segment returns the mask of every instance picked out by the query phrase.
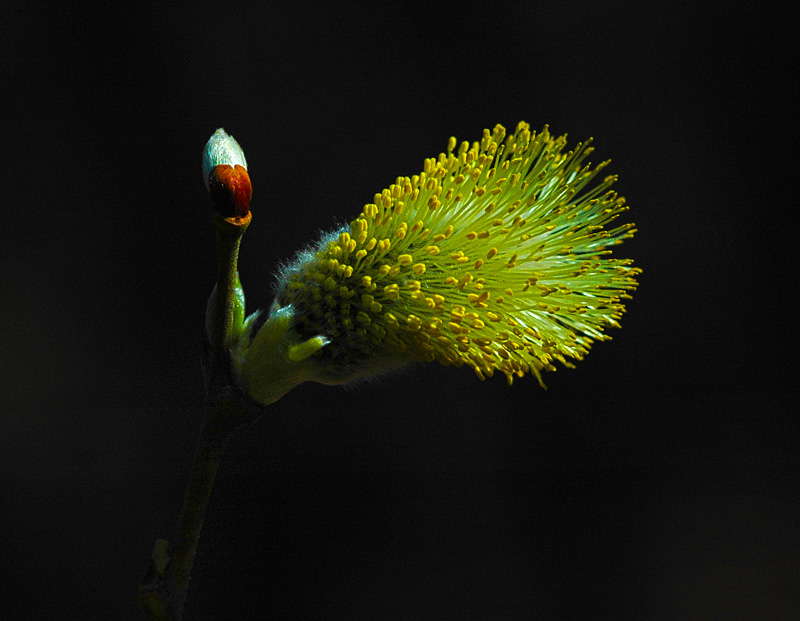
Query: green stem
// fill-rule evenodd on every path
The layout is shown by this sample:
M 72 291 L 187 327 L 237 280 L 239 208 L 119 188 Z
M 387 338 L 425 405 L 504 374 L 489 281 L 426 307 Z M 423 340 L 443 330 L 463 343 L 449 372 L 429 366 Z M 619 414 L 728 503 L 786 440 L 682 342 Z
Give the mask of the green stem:
M 217 283 L 209 304 L 207 322 L 209 349 L 206 361 L 206 398 L 205 415 L 187 488 L 171 551 L 171 560 L 165 553 L 163 540 L 157 541 L 152 562 L 144 583 L 140 588 L 139 603 L 149 619 L 164 621 L 181 621 L 192 568 L 207 507 L 222 454 L 225 441 L 236 428 L 254 418 L 252 405 L 235 387 L 230 356 L 231 347 L 240 333 L 241 314 L 236 308 L 243 306 L 238 285 L 237 266 L 240 242 L 249 220 L 243 225 L 236 225 L 224 220 L 216 220 L 218 245 L 217 266 Z
M 195 557 L 206 510 L 223 450 L 221 439 L 211 437 L 207 423 L 201 432 L 188 485 L 185 496 L 181 513 L 173 541 L 171 565 L 165 577 L 165 585 L 168 596 L 167 607 L 173 618 L 177 620 L 181 618 L 190 578 L 190 574 Z
M 217 279 L 209 328 L 212 350 L 216 353 L 221 355 L 227 353 L 238 332 L 238 326 L 235 325 L 238 275 L 237 269 L 238 257 L 243 230 L 230 230 L 222 226 L 217 226 Z

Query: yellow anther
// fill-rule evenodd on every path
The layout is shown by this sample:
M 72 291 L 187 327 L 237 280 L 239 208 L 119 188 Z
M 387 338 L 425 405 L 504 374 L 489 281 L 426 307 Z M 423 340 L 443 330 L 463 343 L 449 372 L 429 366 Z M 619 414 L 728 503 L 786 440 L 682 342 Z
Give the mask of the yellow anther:
M 389 299 L 396 300 L 399 298 L 399 286 L 396 284 L 392 284 L 387 286 L 383 289 L 384 293 Z

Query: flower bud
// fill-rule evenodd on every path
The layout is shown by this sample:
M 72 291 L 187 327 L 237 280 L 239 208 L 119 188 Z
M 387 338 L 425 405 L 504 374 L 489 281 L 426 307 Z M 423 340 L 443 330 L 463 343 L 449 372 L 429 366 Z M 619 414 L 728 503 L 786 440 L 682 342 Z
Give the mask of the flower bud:
M 244 154 L 238 142 L 220 127 L 211 137 L 204 148 L 203 165 L 204 181 L 215 205 L 215 211 L 221 218 L 245 218 L 249 213 L 249 203 L 252 197 L 252 187 Z

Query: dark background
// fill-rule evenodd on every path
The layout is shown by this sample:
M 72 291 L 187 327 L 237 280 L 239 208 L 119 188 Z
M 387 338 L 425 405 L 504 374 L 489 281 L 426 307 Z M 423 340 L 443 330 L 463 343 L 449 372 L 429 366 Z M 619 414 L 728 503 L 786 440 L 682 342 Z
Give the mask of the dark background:
M 471 372 L 431 364 L 349 390 L 306 384 L 272 407 L 269 417 L 233 438 L 217 480 L 194 571 L 185 618 L 522 619 L 800 619 L 800 507 L 793 348 L 796 277 L 787 240 L 795 238 L 796 170 L 790 173 L 785 151 L 795 137 L 786 89 L 798 78 L 791 57 L 777 53 L 787 19 L 767 6 L 689 3 L 487 3 L 478 8 L 389 1 L 379 8 L 234 2 L 207 8 L 176 2 L 157 6 L 104 3 L 0 9 L 4 116 L 0 320 L 0 565 L 4 613 L 27 619 L 137 619 L 134 598 L 155 539 L 172 535 L 193 451 L 203 397 L 199 362 L 205 300 L 213 284 L 214 240 L 200 168 L 200 151 L 213 130 L 222 125 L 244 146 L 254 184 L 253 223 L 244 240 L 240 268 L 250 309 L 270 305 L 273 270 L 320 231 L 351 219 L 398 175 L 412 175 L 453 136 L 472 140 L 499 121 L 511 130 L 520 118 L 576 140 L 594 136 L 598 161 L 609 157 L 640 233 L 619 249 L 645 270 L 622 327 L 575 369 L 548 375 L 546 393 L 530 378 L 508 389 L 502 376 L 480 384 Z

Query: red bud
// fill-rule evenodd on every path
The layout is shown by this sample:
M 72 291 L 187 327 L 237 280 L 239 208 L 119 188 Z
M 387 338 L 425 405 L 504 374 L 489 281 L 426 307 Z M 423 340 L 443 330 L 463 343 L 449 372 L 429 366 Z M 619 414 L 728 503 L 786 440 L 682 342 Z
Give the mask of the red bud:
M 249 175 L 246 169 L 238 164 L 234 166 L 226 164 L 221 164 L 214 167 L 211 171 L 208 178 L 210 194 L 215 204 L 217 214 L 223 218 L 243 218 L 249 214 L 249 203 L 252 197 L 252 187 Z

